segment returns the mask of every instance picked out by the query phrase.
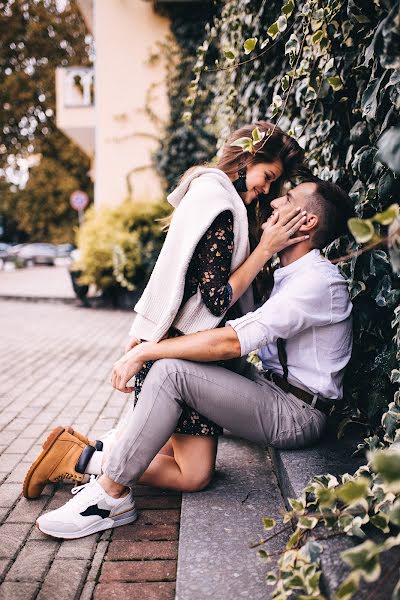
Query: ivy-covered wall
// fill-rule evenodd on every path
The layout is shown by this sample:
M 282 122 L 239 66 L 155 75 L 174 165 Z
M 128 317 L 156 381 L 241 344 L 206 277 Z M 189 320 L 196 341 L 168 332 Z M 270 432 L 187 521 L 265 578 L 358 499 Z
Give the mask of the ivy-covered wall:
M 359 217 L 368 217 L 398 201 L 400 196 L 399 178 L 377 158 L 377 144 L 383 133 L 390 130 L 389 141 L 392 146 L 396 144 L 393 136 L 398 134 L 400 99 L 400 64 L 399 3 L 380 0 L 345 0 L 300 2 L 269 0 L 224 0 L 205 35 L 202 46 L 197 52 L 199 68 L 193 73 L 187 68 L 194 55 L 194 43 L 181 34 L 177 36 L 182 48 L 185 68 L 178 73 L 179 85 L 172 96 L 173 116 L 169 137 L 164 142 L 162 167 L 171 185 L 188 166 L 212 158 L 229 131 L 248 122 L 267 117 L 292 134 L 306 150 L 309 163 L 316 175 L 336 182 L 350 193 Z M 338 262 L 347 279 L 354 304 L 354 355 L 347 373 L 345 413 L 353 419 L 368 422 L 375 428 L 393 395 L 390 373 L 396 366 L 396 352 L 391 325 L 394 309 L 399 303 L 400 293 L 397 276 L 392 272 L 385 245 Z M 328 258 L 335 259 L 355 251 L 356 247 L 350 236 L 327 249 Z M 188 87 L 192 79 L 185 105 L 180 98 L 184 84 Z M 247 49 L 243 50 L 243 41 L 250 37 L 253 41 Z M 196 150 L 187 152 L 186 140 L 190 140 Z M 187 113 L 193 111 L 191 125 Z

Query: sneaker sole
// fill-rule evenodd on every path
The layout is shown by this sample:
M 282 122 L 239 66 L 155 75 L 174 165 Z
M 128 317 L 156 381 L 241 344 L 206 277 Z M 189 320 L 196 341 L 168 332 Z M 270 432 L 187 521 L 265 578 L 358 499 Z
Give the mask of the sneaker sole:
M 77 539 L 91 535 L 98 532 L 135 522 L 138 516 L 136 509 L 122 513 L 113 518 L 103 519 L 101 522 L 95 523 L 82 530 L 75 532 L 62 532 L 52 531 L 40 526 L 38 520 L 36 523 L 36 527 L 43 533 L 49 536 L 61 539 Z
M 23 486 L 23 496 L 28 499 L 33 499 L 39 497 L 40 493 L 38 496 L 28 496 L 28 490 L 31 479 L 37 467 L 51 448 L 58 438 L 67 428 L 60 426 L 58 426 L 51 432 L 43 444 L 43 450 L 38 457 L 31 466 L 28 471 L 24 479 Z

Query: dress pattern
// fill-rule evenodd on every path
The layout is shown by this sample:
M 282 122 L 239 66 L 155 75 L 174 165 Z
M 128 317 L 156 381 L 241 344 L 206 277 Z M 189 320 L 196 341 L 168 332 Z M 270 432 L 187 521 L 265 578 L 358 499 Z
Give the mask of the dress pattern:
M 228 281 L 230 274 L 231 262 L 234 245 L 233 218 L 231 211 L 223 211 L 212 223 L 197 245 L 187 271 L 183 298 L 181 306 L 200 289 L 203 301 L 213 315 L 220 316 L 227 311 L 232 300 L 232 289 Z M 177 433 L 196 435 L 218 436 L 222 434 L 222 428 L 193 409 L 185 405 L 175 431 Z M 148 361 L 136 375 L 134 393 L 134 405 L 138 401 L 144 380 L 155 361 Z M 228 319 L 237 318 L 232 312 L 236 305 L 223 318 L 218 327 L 224 326 Z M 183 335 L 178 331 L 172 328 L 168 334 L 169 338 Z M 223 365 L 223 361 L 218 364 Z

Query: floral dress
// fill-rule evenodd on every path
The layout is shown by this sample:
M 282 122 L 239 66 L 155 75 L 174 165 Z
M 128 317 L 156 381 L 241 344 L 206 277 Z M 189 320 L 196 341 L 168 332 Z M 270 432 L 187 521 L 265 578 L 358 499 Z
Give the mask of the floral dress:
M 183 298 L 181 306 L 200 289 L 203 301 L 213 315 L 220 316 L 229 308 L 232 298 L 232 289 L 228 282 L 230 274 L 231 262 L 234 244 L 233 223 L 233 217 L 231 211 L 223 211 L 212 223 L 197 245 L 187 271 Z M 222 434 L 222 428 L 193 409 L 185 405 L 175 431 L 177 433 L 195 435 L 217 436 Z M 136 375 L 134 393 L 134 405 L 137 403 L 143 383 L 154 361 L 148 361 Z M 218 327 L 224 326 L 227 320 L 236 318 L 241 315 L 235 304 L 223 318 Z M 183 335 L 178 331 L 172 328 L 168 334 L 169 338 Z M 217 363 L 224 366 L 224 361 Z

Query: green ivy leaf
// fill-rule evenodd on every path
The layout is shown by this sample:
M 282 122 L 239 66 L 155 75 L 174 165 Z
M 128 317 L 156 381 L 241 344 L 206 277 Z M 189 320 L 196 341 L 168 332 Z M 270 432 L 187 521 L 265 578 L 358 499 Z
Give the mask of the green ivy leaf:
M 267 36 L 268 35 L 273 39 L 275 39 L 277 36 L 279 32 L 278 26 L 277 22 L 275 22 L 268 28 L 267 32 Z
M 243 47 L 246 55 L 250 54 L 254 49 L 257 43 L 257 38 L 248 38 L 244 43 Z
M 385 533 L 388 533 L 390 530 L 388 526 L 388 516 L 383 513 L 378 513 L 370 518 L 370 521 L 372 525 L 373 525 Z M 399 520 L 399 525 L 400 523 L 400 509 L 398 514 Z
M 384 164 L 397 174 L 400 174 L 400 124 L 387 130 L 380 138 L 377 144 L 378 149 L 377 158 Z
M 231 60 L 235 59 L 235 55 L 233 51 L 231 50 L 225 50 L 224 53 L 225 58 Z
M 263 520 L 263 525 L 266 530 L 268 530 L 273 529 L 276 525 L 276 520 L 272 518 L 264 517 Z
M 343 88 L 343 83 L 340 77 L 341 76 L 331 76 L 333 77 L 328 77 L 327 80 L 329 84 L 335 92 Z
M 339 499 L 343 501 L 346 505 L 350 505 L 355 503 L 364 498 L 368 495 L 369 489 L 369 483 L 368 479 L 364 478 L 360 478 L 355 481 L 349 481 L 342 485 L 337 488 L 336 492 Z
M 315 32 L 312 36 L 312 44 L 315 45 L 319 44 L 322 39 L 325 35 L 323 30 L 319 29 L 319 30 Z
M 363 244 L 369 242 L 373 237 L 375 232 L 374 227 L 372 223 L 369 219 L 351 218 L 348 221 L 348 226 L 351 233 L 357 242 L 358 243 Z
M 350 573 L 349 575 L 343 582 L 339 588 L 336 592 L 334 598 L 336 600 L 350 600 L 357 591 L 359 587 L 360 579 L 360 575 L 359 571 L 355 571 Z
M 254 143 L 257 143 L 263 140 L 266 134 L 265 132 L 261 132 L 257 126 L 252 132 L 252 139 Z
M 234 146 L 241 147 L 243 152 L 249 152 L 254 154 L 255 150 L 252 139 L 248 137 L 242 137 L 238 139 L 231 143 L 231 146 Z
M 298 526 L 302 529 L 313 529 L 318 523 L 318 519 L 314 517 L 306 517 L 304 516 L 299 518 Z
M 290 79 L 288 75 L 286 75 L 282 78 L 281 82 L 281 86 L 283 91 L 285 92 L 289 89 L 290 83 Z
M 293 12 L 294 8 L 295 8 L 295 4 L 293 0 L 287 0 L 287 2 L 282 6 L 282 10 L 283 16 L 284 14 L 286 18 L 289 18 Z
M 400 450 L 393 448 L 382 450 L 378 450 L 372 453 L 370 461 L 372 469 L 380 475 L 384 480 L 386 482 L 390 484 L 400 484 Z
M 389 521 L 395 525 L 399 527 L 400 527 L 400 500 L 398 499 L 393 505 L 393 506 L 389 512 L 388 517 Z
M 322 547 L 317 541 L 309 540 L 300 550 L 301 555 L 305 557 L 309 562 L 314 563 L 318 563 L 322 551 Z
M 399 204 L 393 204 L 383 212 L 375 214 L 372 218 L 372 221 L 376 221 L 382 225 L 390 225 L 396 218 L 399 213 Z
M 275 585 L 277 581 L 277 577 L 274 572 L 271 571 L 266 574 L 266 584 L 269 585 Z

